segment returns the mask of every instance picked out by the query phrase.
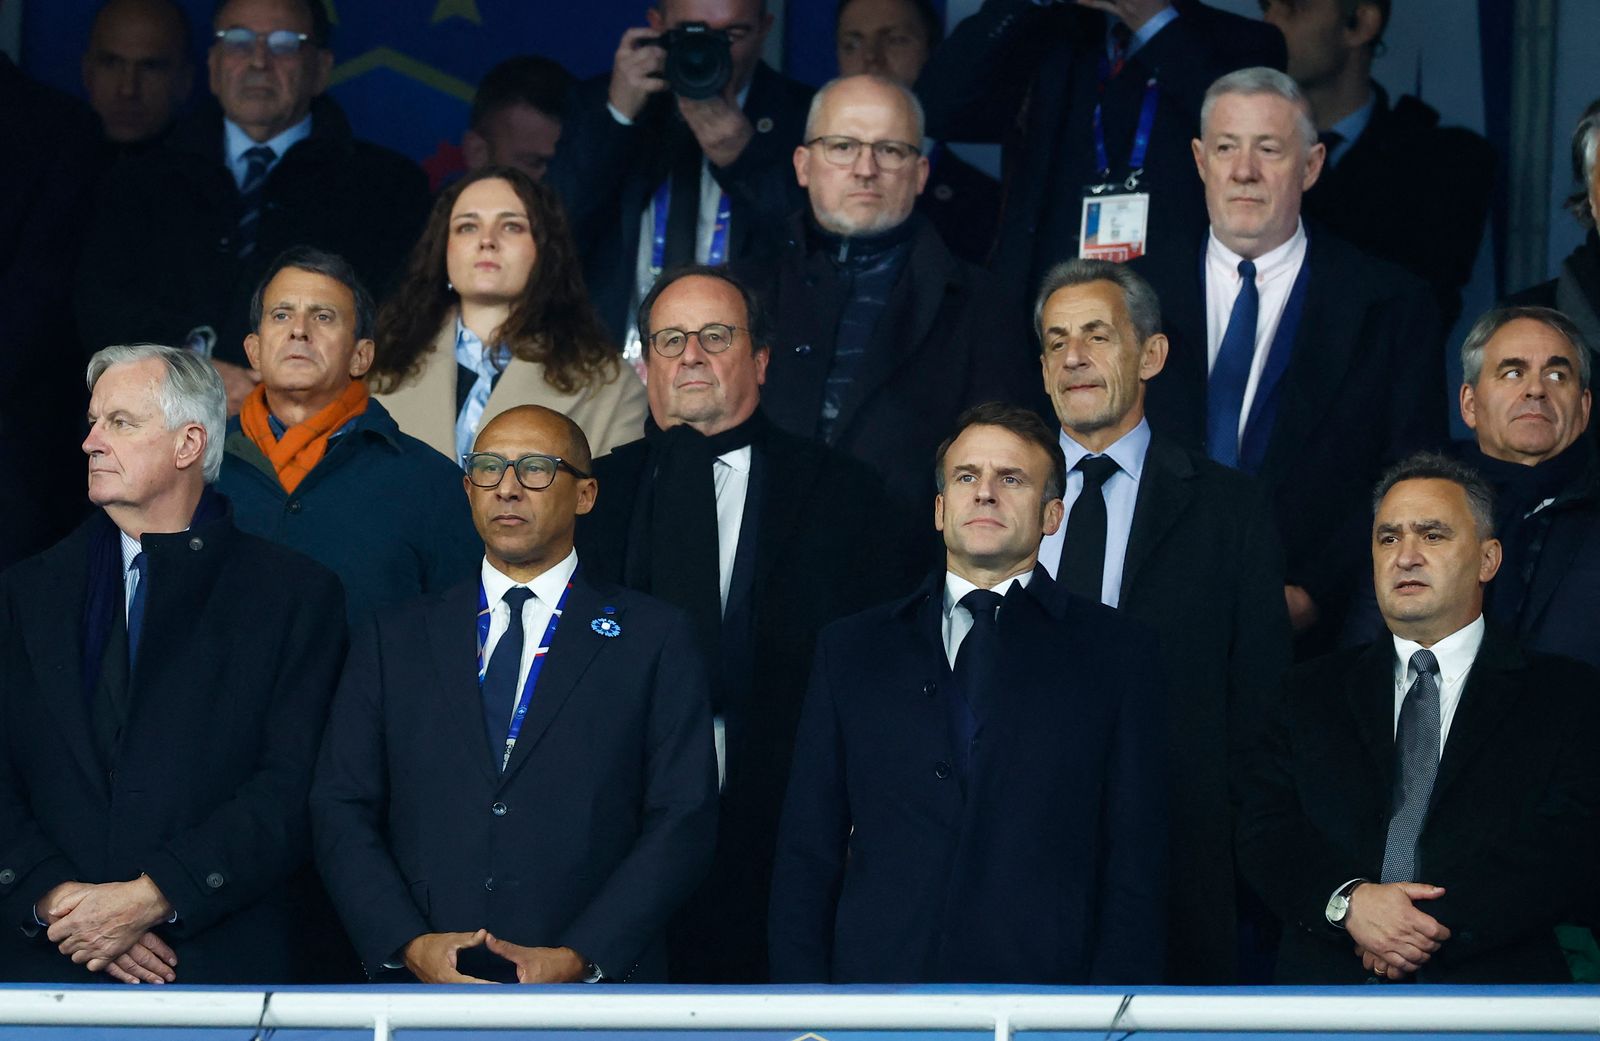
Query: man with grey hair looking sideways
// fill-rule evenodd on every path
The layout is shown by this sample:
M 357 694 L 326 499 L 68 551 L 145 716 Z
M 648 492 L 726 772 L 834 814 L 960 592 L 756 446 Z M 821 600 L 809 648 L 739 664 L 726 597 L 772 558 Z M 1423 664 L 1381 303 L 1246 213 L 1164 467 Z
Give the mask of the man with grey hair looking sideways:
M 792 216 L 784 248 L 768 263 L 751 265 L 751 281 L 763 289 L 776 333 L 762 403 L 771 420 L 792 433 L 822 441 L 866 461 L 883 475 L 892 494 L 921 524 L 931 484 L 925 461 L 964 408 L 989 399 L 1042 405 L 1021 315 L 1006 307 L 993 277 L 954 257 L 929 220 L 913 208 L 928 179 L 921 106 L 908 88 L 894 80 L 865 74 L 837 79 L 822 87 L 812 102 L 803 142 L 793 151 L 794 176 L 809 198 L 806 210 Z
M 226 401 L 222 379 L 203 356 L 149 344 L 105 348 L 89 364 L 88 496 L 98 510 L 68 539 L 10 569 L 0 582 L 0 915 L 0 979 L 43 982 L 264 983 L 296 981 L 304 959 L 298 893 L 310 849 L 306 797 L 326 707 L 345 651 L 343 595 L 336 577 L 310 560 L 236 530 L 226 500 L 211 488 L 220 470 Z
M 1171 344 L 1166 371 L 1150 385 L 1148 412 L 1152 427 L 1221 463 L 1257 476 L 1272 498 L 1286 554 L 1285 598 L 1303 654 L 1327 645 L 1360 572 L 1366 493 L 1385 465 L 1410 450 L 1439 443 L 1444 436 L 1443 362 L 1435 333 L 1436 311 L 1424 283 L 1393 266 L 1369 257 L 1301 218 L 1301 196 L 1316 182 L 1325 161 L 1305 98 L 1290 76 L 1260 66 L 1231 73 L 1211 84 L 1201 110 L 1201 135 L 1191 146 L 1204 191 L 1211 229 L 1195 251 L 1150 254 L 1132 264 L 1153 284 L 1170 320 L 1166 331 Z

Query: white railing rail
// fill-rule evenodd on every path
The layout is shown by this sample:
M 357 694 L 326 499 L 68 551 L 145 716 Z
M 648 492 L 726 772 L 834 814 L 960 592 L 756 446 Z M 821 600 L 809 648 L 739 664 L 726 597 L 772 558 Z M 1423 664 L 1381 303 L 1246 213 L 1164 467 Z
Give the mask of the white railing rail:
M 1466 995 L 1444 988 L 1343 992 L 1225 992 L 1169 989 L 1125 994 L 1067 989 L 1049 992 L 994 989 L 873 991 L 701 988 L 567 987 L 536 990 L 461 988 L 309 988 L 270 991 L 172 987 L 0 988 L 0 1026 L 112 1026 L 316 1029 L 361 1029 L 384 1041 L 398 1029 L 792 1030 L 795 1035 L 833 1030 L 992 1031 L 997 1041 L 1028 1031 L 1116 1031 L 1347 1032 L 1600 1033 L 1600 988 L 1529 991 L 1504 987 Z

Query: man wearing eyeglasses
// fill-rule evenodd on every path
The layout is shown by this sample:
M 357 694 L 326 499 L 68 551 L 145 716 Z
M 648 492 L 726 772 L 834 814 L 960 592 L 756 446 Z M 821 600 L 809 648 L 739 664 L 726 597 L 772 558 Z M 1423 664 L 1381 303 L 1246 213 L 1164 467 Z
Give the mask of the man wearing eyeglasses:
M 397 154 L 356 139 L 338 106 L 323 95 L 333 65 L 328 14 L 320 0 L 227 0 L 216 9 L 207 64 L 214 103 L 204 103 L 176 126 L 161 147 L 117 168 L 109 178 L 79 273 L 76 304 L 81 336 L 90 349 L 112 342 L 144 340 L 184 345 L 209 357 L 224 379 L 233 414 L 258 381 L 243 353 L 249 298 L 270 260 L 290 245 L 310 244 L 347 257 L 367 284 L 384 292 L 407 255 L 429 206 L 426 178 L 416 166 Z
M 620 447 L 594 464 L 605 493 L 579 524 L 577 545 L 595 572 L 685 608 L 709 665 L 722 792 L 717 855 L 709 877 L 672 926 L 669 941 L 674 982 L 741 983 L 766 982 L 766 907 L 777 820 L 816 634 L 824 624 L 909 588 L 921 562 L 908 559 L 915 540 L 896 531 L 878 476 L 847 455 L 782 431 L 768 420 L 760 403 L 771 351 L 765 321 L 751 290 L 722 268 L 695 267 L 666 273 L 642 305 L 637 319 L 648 349 L 649 418 L 644 439 Z
M 593 509 L 597 493 L 586 436 L 570 418 L 527 404 L 502 412 L 480 431 L 462 480 L 484 548 L 479 573 L 450 591 L 411 602 L 358 629 L 331 716 L 311 799 L 317 863 L 367 971 L 376 978 L 403 969 L 422 982 L 585 982 L 665 979 L 663 927 L 705 872 L 715 835 L 715 777 L 705 673 L 688 620 L 680 610 L 608 582 L 573 549 L 575 519 Z M 472 672 L 475 614 L 477 673 Z
M 978 401 L 1005 400 L 1045 408 L 1021 311 L 1003 306 L 992 277 L 953 256 L 927 217 L 912 211 L 930 170 L 924 155 L 921 105 L 905 85 L 871 74 L 836 79 L 819 91 L 812 106 L 804 141 L 792 153 L 796 179 L 809 195 L 809 209 L 792 217 L 784 249 L 772 260 L 748 268 L 773 310 L 775 338 L 765 403 L 773 422 L 788 431 L 823 441 L 873 465 L 920 532 L 932 483 L 926 462 L 958 414 Z

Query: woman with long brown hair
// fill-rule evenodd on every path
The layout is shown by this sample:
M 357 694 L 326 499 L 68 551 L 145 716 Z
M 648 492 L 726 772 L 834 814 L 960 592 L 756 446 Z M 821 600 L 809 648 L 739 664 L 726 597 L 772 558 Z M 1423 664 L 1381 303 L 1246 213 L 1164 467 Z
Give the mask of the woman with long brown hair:
M 647 405 L 644 387 L 607 340 L 586 294 L 575 246 L 555 194 L 514 168 L 493 165 L 471 173 L 442 192 L 412 253 L 405 279 L 379 312 L 377 357 L 367 380 L 403 430 L 457 460 L 469 450 L 482 423 L 511 406 L 534 402 L 566 413 L 584 429 L 596 456 L 642 435 Z

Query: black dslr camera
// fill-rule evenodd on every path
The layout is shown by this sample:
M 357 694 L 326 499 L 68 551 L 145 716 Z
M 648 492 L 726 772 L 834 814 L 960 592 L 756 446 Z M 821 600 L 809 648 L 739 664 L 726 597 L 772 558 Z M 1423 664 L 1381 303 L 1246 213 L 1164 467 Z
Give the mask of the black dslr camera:
M 731 80 L 733 71 L 730 36 L 725 30 L 711 29 L 703 22 L 689 22 L 669 30 L 647 43 L 666 49 L 666 61 L 663 75 L 673 92 L 684 99 L 701 100 L 717 96 Z

